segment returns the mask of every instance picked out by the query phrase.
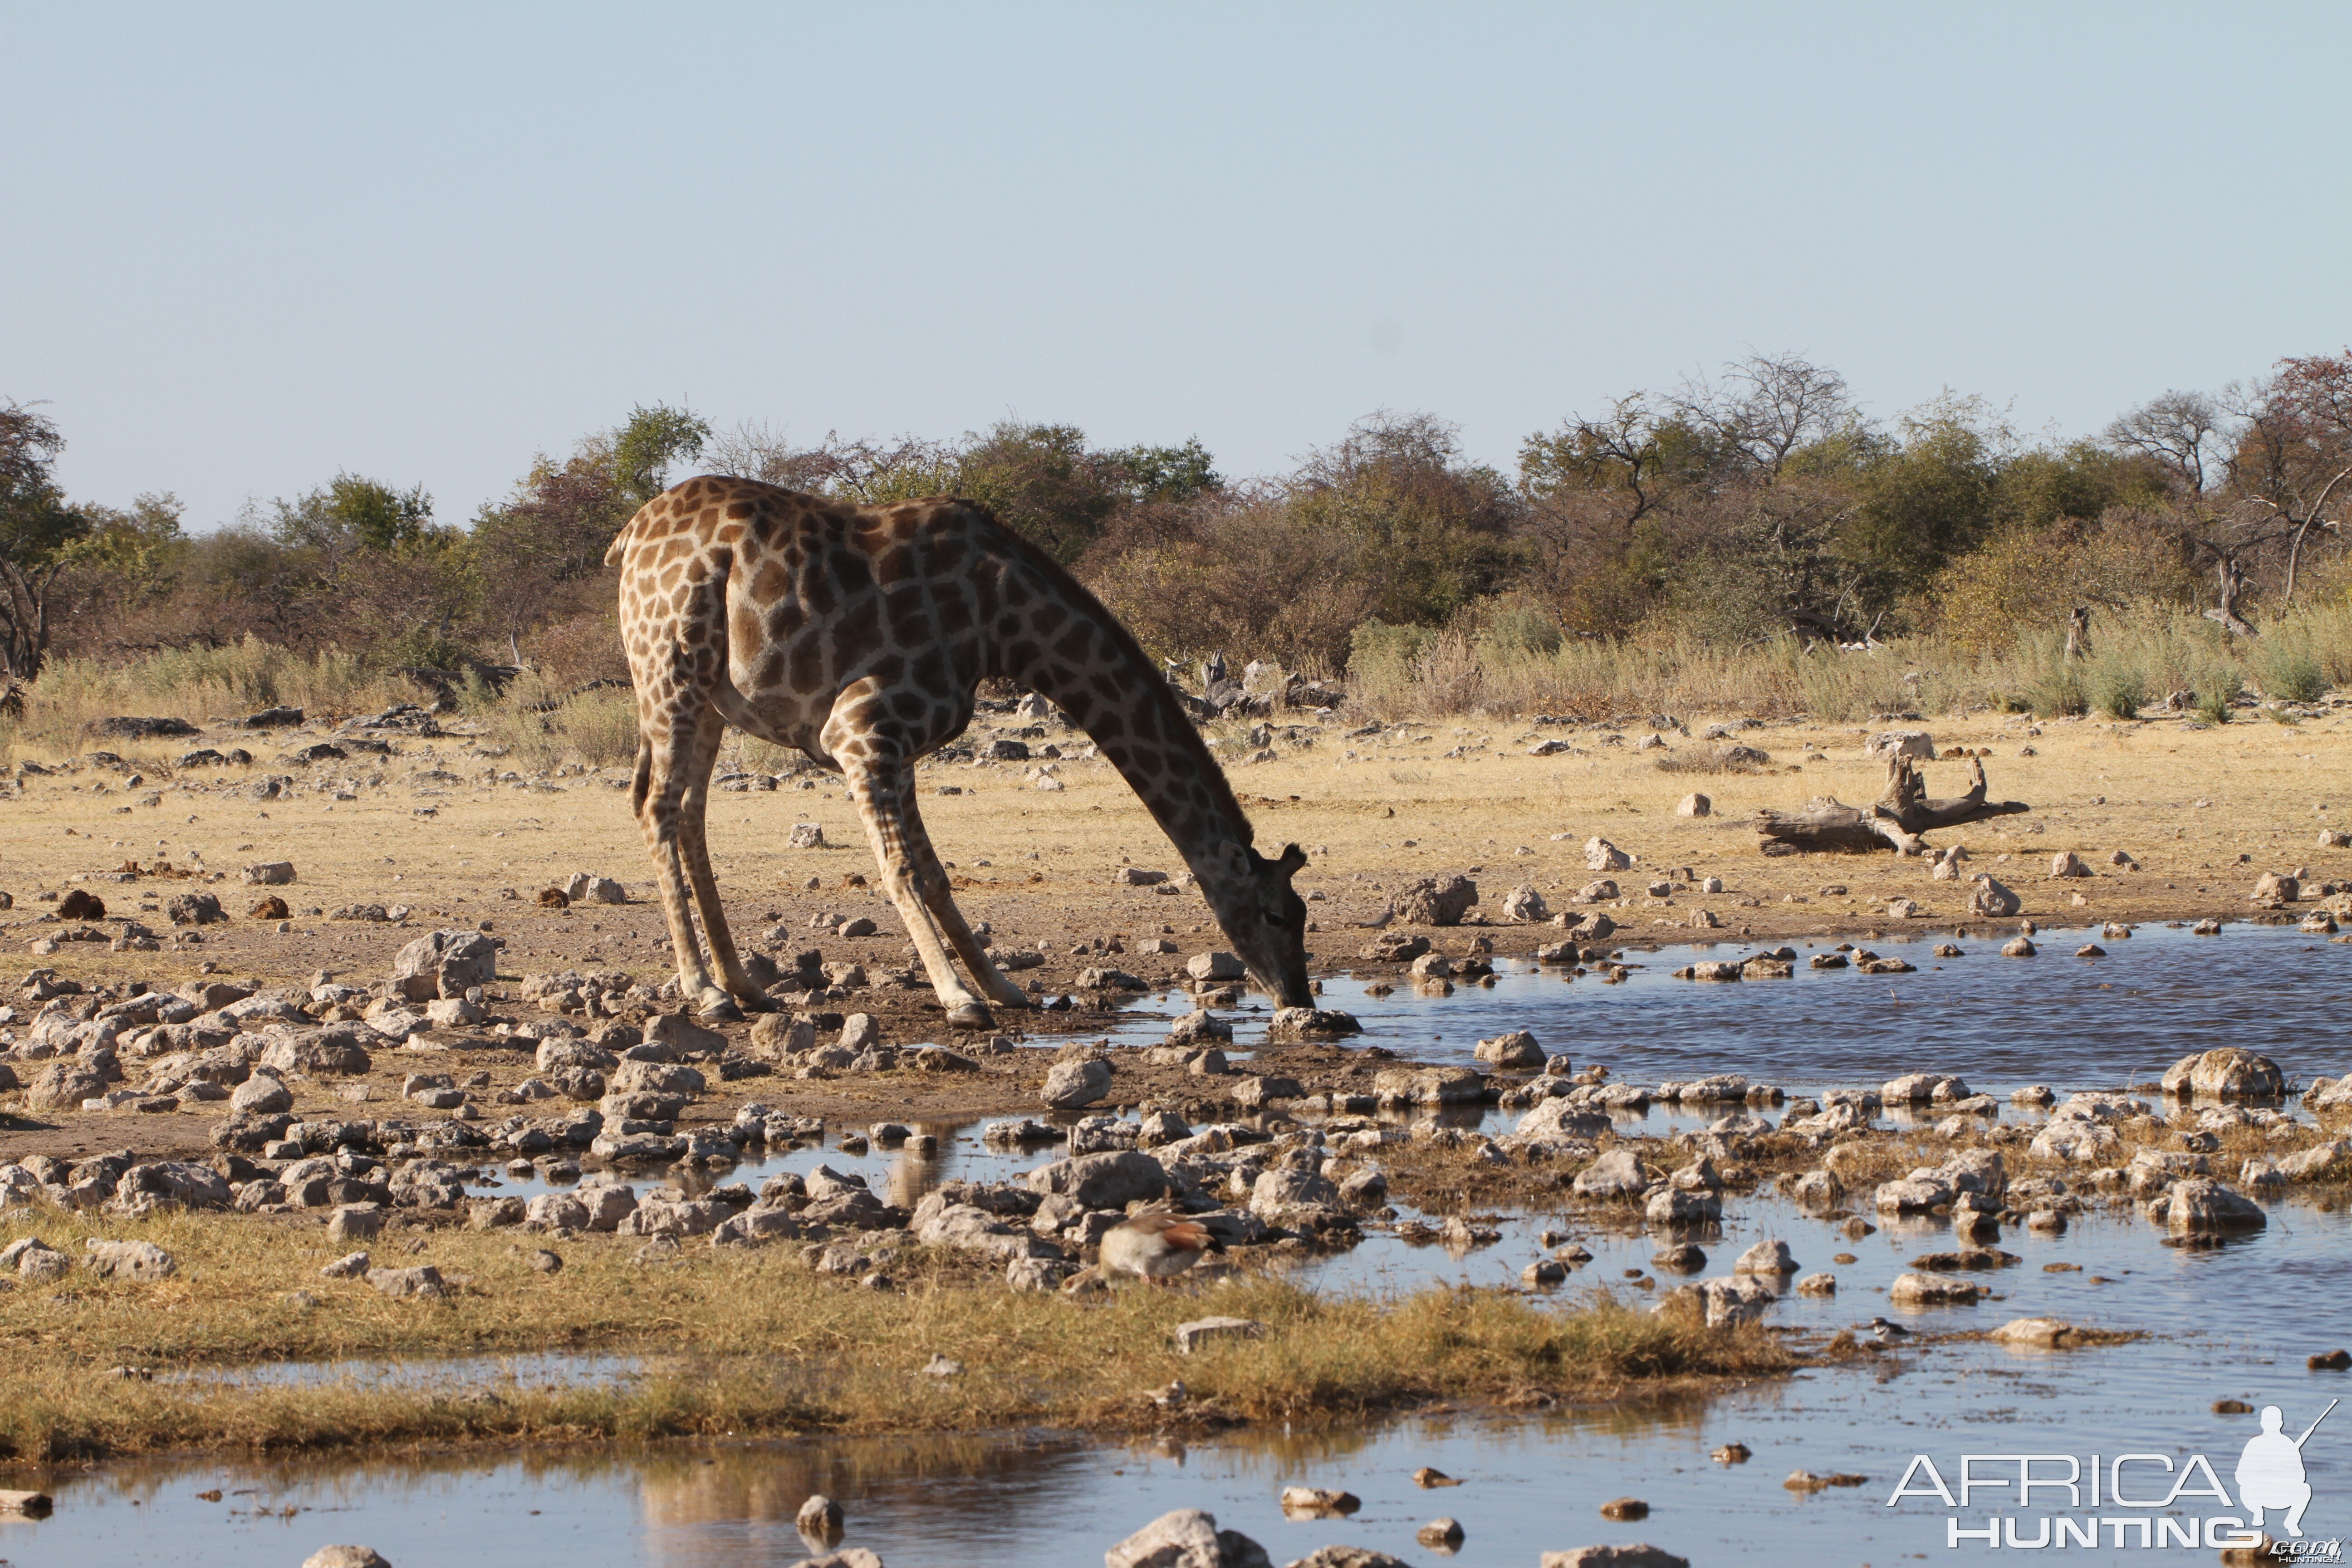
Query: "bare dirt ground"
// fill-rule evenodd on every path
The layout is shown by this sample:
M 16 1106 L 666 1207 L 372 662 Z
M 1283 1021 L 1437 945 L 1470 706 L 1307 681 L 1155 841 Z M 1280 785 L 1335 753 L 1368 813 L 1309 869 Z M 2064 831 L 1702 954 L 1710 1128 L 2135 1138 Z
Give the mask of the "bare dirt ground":
M 107 747 L 122 759 L 25 776 L 0 804 L 0 937 L 34 967 L 88 982 L 172 987 L 206 972 L 264 986 L 308 985 L 320 970 L 356 985 L 383 980 L 401 945 L 440 926 L 487 929 L 506 942 L 492 1019 L 538 1016 L 518 995 L 522 976 L 567 969 L 621 969 L 653 985 L 671 974 L 667 941 L 620 768 L 530 776 L 467 736 L 381 733 L 393 753 L 292 763 L 280 754 L 336 735 L 320 721 L 306 729 Z M 1636 751 L 1648 726 L 1399 723 L 1368 735 L 1339 717 L 1250 738 L 1246 723 L 1214 728 L 1222 755 L 1276 754 L 1231 770 L 1264 847 L 1302 844 L 1316 972 L 1380 969 L 1360 956 L 1391 897 L 1421 877 L 1467 873 L 1483 893 L 1465 927 L 1428 932 L 1441 952 L 1523 954 L 1562 936 L 1557 926 L 1501 923 L 1505 891 L 1532 886 L 1559 911 L 1591 879 L 1583 845 L 1599 834 L 1635 858 L 1611 903 L 1615 945 L 1710 939 L 1745 945 L 1910 929 L 2007 929 L 1967 915 L 1968 882 L 1931 881 L 1928 863 L 1886 854 L 1761 857 L 1751 815 L 1821 795 L 1867 802 L 1885 782 L 1858 728 L 1779 722 L 1709 742 L 1696 714 L 1664 751 Z M 2047 925 L 2244 917 L 2257 875 L 2306 869 L 2311 885 L 2352 879 L 2352 850 L 2322 845 L 2322 830 L 2352 816 L 2345 732 L 2352 704 L 2340 698 L 2302 723 L 2044 721 L 1991 714 L 1925 724 L 1940 746 L 1982 752 L 1994 797 L 2031 802 L 2032 812 L 1941 835 L 2024 899 L 2024 916 Z M 991 924 L 998 950 L 1035 949 L 1046 996 L 1074 989 L 1082 967 L 1116 966 L 1155 984 L 1179 977 L 1186 956 L 1223 945 L 1197 893 L 1113 883 L 1123 865 L 1181 874 L 1183 867 L 1121 779 L 1072 731 L 983 715 L 970 739 L 1018 734 L 1074 754 L 1029 763 L 926 763 L 920 805 L 972 920 Z M 865 965 L 882 984 L 827 1007 L 874 1014 L 888 1043 L 948 1042 L 928 987 L 894 984 L 881 973 L 913 963 L 896 911 L 870 885 L 875 865 L 851 806 L 829 774 L 713 794 L 709 833 L 738 941 L 786 961 L 809 948 Z M 726 1119 L 741 1100 L 856 1122 L 1033 1112 L 1049 1050 L 987 1057 L 982 1073 L 730 1081 L 694 1115 Z M 0 1127 L 0 1157 L 124 1147 L 157 1152 L 201 1148 L 218 1103 L 163 1115 L 73 1113 Z M 160 952 L 123 952 L 89 941 L 35 957 L 30 944 L 69 929 L 43 897 L 78 888 L 106 900 L 110 935 L 127 916 L 158 933 Z M 1370 1070 L 1362 1047 L 1270 1053 L 1261 1067 L 1332 1089 Z M 1199 1105 L 1215 1081 L 1122 1064 L 1118 1098 Z M 1031 1042 L 1098 1034 L 1108 1015 L 1084 994 L 1072 1010 L 999 1019 Z M 620 879 L 633 901 L 542 909 L 536 895 L 582 871 Z M 215 892 L 232 919 L 198 929 L 171 927 L 162 906 L 191 889 Z M 385 1050 L 373 1077 L 382 1111 L 338 1102 L 336 1115 L 390 1113 L 414 1055 Z M 1668 771 L 1735 742 L 1767 752 L 1757 772 Z M 174 769 L 171 760 L 192 748 L 244 744 L 252 765 Z M 518 1050 L 467 1055 L 501 1088 L 530 1071 Z M 283 859 L 298 868 L 291 887 L 247 886 L 244 867 Z M 355 903 L 407 909 L 396 923 L 327 919 Z M 1960 793 L 1965 763 L 1927 764 L 1931 793 Z M 2050 879 L 2051 858 L 2071 849 L 2093 868 L 2088 879 Z M 246 911 L 271 893 L 291 907 L 288 930 Z M 788 847 L 795 823 L 821 824 L 828 847 Z M 1694 790 L 1712 797 L 1708 816 L 1678 816 L 1675 804 Z M 843 939 L 831 928 L 862 915 L 877 934 Z M 1918 913 L 1890 921 L 1894 898 L 1916 900 Z M 289 779 L 274 798 L 257 798 L 268 775 Z M 1564 752 L 1528 754 L 1542 740 L 1566 741 Z

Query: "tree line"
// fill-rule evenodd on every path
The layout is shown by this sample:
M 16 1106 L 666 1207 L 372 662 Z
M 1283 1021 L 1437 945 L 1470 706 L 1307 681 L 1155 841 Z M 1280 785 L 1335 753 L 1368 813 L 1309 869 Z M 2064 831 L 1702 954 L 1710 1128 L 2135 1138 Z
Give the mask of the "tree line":
M 755 424 L 719 433 L 694 413 L 656 404 L 530 466 L 509 496 L 453 525 L 421 487 L 343 473 L 302 494 L 248 506 L 232 526 L 194 532 L 173 495 L 142 495 L 122 509 L 67 497 L 53 478 L 66 436 L 38 405 L 0 401 L 0 675 L 21 687 L 53 652 L 103 658 L 253 637 L 302 650 L 337 647 L 388 668 L 546 667 L 584 678 L 620 670 L 604 550 L 635 508 L 688 471 L 730 472 L 860 504 L 951 492 L 977 500 L 1088 582 L 1157 653 L 1182 659 L 1223 649 L 1328 676 L 1383 637 L 1441 626 L 1545 649 L 1570 638 L 1628 639 L 1668 632 L 1723 644 L 1855 645 L 1927 632 L 1990 649 L 2137 601 L 2196 607 L 2238 638 L 2294 603 L 2352 586 L 2339 518 L 2352 498 L 2352 353 L 2282 359 L 2268 374 L 2210 393 L 2169 392 L 2118 416 L 2098 437 L 2028 438 L 1984 400 L 1948 394 L 1888 420 L 1870 417 L 1834 371 L 1794 355 L 1747 357 L 1661 392 L 1635 391 L 1527 437 L 1509 472 L 1466 459 L 1455 427 L 1433 415 L 1375 413 L 1277 476 L 1229 479 L 1198 441 L 1110 449 L 1072 426 L 1012 421 L 952 440 L 827 437 L 807 446 Z

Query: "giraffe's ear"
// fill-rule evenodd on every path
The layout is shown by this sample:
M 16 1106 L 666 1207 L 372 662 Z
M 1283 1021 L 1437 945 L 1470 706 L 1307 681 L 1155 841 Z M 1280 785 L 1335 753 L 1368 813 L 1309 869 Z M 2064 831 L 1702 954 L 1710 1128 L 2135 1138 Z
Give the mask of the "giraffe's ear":
M 1254 869 L 1252 851 L 1246 847 L 1231 840 L 1220 842 L 1216 851 L 1218 868 L 1225 876 L 1237 880 L 1247 878 Z
M 1287 877 L 1307 866 L 1307 857 L 1295 842 L 1286 847 L 1276 864 L 1281 871 Z

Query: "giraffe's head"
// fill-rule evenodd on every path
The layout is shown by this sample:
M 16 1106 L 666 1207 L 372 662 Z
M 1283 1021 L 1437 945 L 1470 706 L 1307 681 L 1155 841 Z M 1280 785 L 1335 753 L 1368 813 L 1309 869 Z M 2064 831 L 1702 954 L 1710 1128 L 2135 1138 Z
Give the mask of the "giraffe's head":
M 1211 874 L 1202 879 L 1202 890 L 1234 950 L 1256 983 L 1284 1006 L 1312 1006 L 1304 947 L 1306 915 L 1304 902 L 1292 888 L 1292 877 L 1307 860 L 1297 844 L 1287 845 L 1278 858 L 1269 859 L 1245 846 L 1228 840 L 1220 845 Z

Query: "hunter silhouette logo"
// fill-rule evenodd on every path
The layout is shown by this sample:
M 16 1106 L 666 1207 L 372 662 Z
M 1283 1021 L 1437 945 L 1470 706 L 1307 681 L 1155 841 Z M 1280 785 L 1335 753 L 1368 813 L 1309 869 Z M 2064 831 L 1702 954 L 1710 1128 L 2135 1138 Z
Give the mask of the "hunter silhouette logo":
M 1930 1455 L 1916 1454 L 1885 1506 L 1931 1499 L 1948 1510 L 1943 1521 L 1946 1550 L 2106 1548 L 2109 1552 L 2263 1549 L 2266 1516 L 2277 1520 L 2268 1554 L 2283 1563 L 2340 1563 L 2345 1559 L 2341 1539 L 2305 1536 L 2303 1523 L 2313 1497 L 2305 1447 L 2339 1402 L 2333 1399 L 2298 1436 L 2286 1431 L 2284 1412 L 2274 1405 L 2260 1409 L 2260 1431 L 2244 1442 L 2230 1484 L 2206 1455 L 2177 1449 L 2073 1455 L 2053 1452 L 1962 1453 L 1941 1468 Z
M 2283 1431 L 2284 1415 L 2279 1406 L 2266 1405 L 2260 1411 L 2261 1433 L 2247 1441 L 2234 1474 L 2242 1506 L 2250 1512 L 2249 1528 L 2261 1529 L 2265 1510 L 2285 1510 L 2284 1528 L 2290 1536 L 2300 1537 L 2302 1517 L 2313 1496 L 2303 1461 L 2302 1447 L 2339 1401 L 2332 1399 L 2326 1409 L 2299 1436 L 2289 1438 Z

